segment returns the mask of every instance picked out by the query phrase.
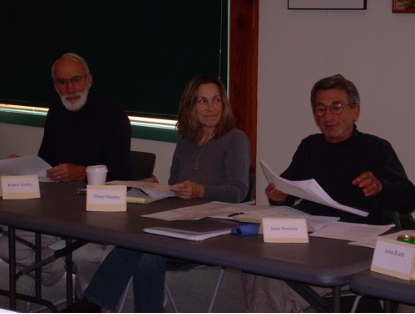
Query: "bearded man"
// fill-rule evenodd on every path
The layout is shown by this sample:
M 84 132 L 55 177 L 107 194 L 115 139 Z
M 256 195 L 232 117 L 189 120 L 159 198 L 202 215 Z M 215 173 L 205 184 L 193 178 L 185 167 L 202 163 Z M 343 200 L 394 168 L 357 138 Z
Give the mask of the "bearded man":
M 127 116 L 122 106 L 115 102 L 89 93 L 93 79 L 88 66 L 83 58 L 73 53 L 66 53 L 52 65 L 52 76 L 55 88 L 62 101 L 53 104 L 50 108 L 47 115 L 42 143 L 38 155 L 53 167 L 47 171 L 48 177 L 56 181 L 63 181 L 82 180 L 86 179 L 85 168 L 90 165 L 105 164 L 108 169 L 107 180 L 125 180 L 129 179 L 131 172 L 130 145 L 131 137 L 131 127 Z
M 47 172 L 47 176 L 54 181 L 86 180 L 85 170 L 88 165 L 106 165 L 108 169 L 107 180 L 129 180 L 131 175 L 131 159 L 130 155 L 131 125 L 122 105 L 99 96 L 90 95 L 89 91 L 92 85 L 92 76 L 89 71 L 89 67 L 83 58 L 73 53 L 66 53 L 52 65 L 52 75 L 55 89 L 60 97 L 60 101 L 53 104 L 50 108 L 47 115 L 44 130 L 44 135 L 38 155 L 52 166 Z M 80 298 L 103 258 L 103 244 L 90 243 L 72 252 L 73 268 L 76 274 L 75 285 L 76 296 Z M 63 257 L 42 267 L 41 282 L 47 286 L 53 285 L 63 277 L 65 270 Z M 35 254 L 33 249 L 17 241 L 16 246 L 16 265 L 18 269 L 23 269 L 35 263 Z M 43 259 L 53 255 L 55 251 L 49 247 L 61 239 L 51 235 L 42 235 L 41 239 L 42 247 L 41 254 Z M 0 239 L 0 257 L 8 263 L 8 237 L 3 235 Z M 16 230 L 16 236 L 34 244 L 35 233 L 22 230 Z

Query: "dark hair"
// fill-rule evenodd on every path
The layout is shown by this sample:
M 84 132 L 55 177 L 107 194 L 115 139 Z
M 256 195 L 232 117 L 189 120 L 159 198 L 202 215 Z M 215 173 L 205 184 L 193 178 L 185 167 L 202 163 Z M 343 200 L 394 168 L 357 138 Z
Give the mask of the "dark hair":
M 360 102 L 360 98 L 359 93 L 356 87 L 352 81 L 346 80 L 342 75 L 339 74 L 332 76 L 319 80 L 313 87 L 311 91 L 311 105 L 314 111 L 315 105 L 315 96 L 317 91 L 322 90 L 326 90 L 336 88 L 342 89 L 346 91 L 348 95 L 348 100 L 351 107 L 353 107 Z
M 223 108 L 222 114 L 219 122 L 216 128 L 214 137 L 218 138 L 225 134 L 235 126 L 235 122 L 227 94 L 225 86 L 217 76 L 213 74 L 199 74 L 190 80 L 187 84 L 179 104 L 177 126 L 180 137 L 189 139 L 190 140 L 198 141 L 202 136 L 202 128 L 197 117 L 196 110 L 195 110 L 197 102 L 198 94 L 197 94 L 199 86 L 203 84 L 214 83 L 219 87 Z

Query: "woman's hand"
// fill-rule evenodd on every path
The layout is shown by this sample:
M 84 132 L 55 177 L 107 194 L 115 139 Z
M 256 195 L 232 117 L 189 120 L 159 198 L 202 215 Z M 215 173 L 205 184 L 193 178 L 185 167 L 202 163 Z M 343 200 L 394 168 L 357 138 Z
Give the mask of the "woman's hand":
M 183 199 L 202 198 L 204 197 L 204 186 L 191 181 L 185 181 L 181 183 L 174 184 L 171 190 L 174 191 L 176 196 Z

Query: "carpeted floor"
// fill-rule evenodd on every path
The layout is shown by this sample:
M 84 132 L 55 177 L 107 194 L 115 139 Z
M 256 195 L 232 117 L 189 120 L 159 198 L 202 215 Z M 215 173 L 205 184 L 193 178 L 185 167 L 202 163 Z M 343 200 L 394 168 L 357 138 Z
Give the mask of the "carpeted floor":
M 203 313 L 208 311 L 209 306 L 213 292 L 220 269 L 219 267 L 205 267 L 182 272 L 168 272 L 166 279 L 179 312 L 186 312 Z M 245 305 L 241 285 L 240 274 L 238 271 L 227 269 L 224 274 L 213 312 L 225 312 L 229 313 L 236 312 L 245 312 Z M 45 299 L 54 302 L 65 299 L 65 279 L 62 279 L 58 284 L 53 287 L 42 287 L 42 294 Z M 8 289 L 8 266 L 2 261 L 0 261 L 0 289 Z M 49 312 L 49 310 L 32 303 L 28 309 L 26 302 L 18 301 L 17 310 L 21 312 L 35 311 L 40 312 Z M 18 279 L 18 292 L 23 293 L 29 293 L 33 281 L 26 276 Z M 132 291 L 130 291 L 122 312 L 133 312 L 133 300 Z M 8 309 L 9 305 L 8 298 L 0 296 L 0 308 Z M 169 300 L 165 307 L 165 312 L 175 312 Z M 63 305 L 57 306 L 59 310 L 66 306 Z

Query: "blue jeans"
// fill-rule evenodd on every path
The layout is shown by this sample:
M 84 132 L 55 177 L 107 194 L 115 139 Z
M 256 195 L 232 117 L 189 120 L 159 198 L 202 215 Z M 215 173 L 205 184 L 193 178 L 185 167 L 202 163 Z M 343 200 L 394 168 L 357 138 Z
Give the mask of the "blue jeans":
M 165 263 L 166 259 L 164 257 L 116 247 L 108 255 L 96 272 L 88 287 L 84 292 L 84 296 L 99 305 L 110 310 L 115 310 L 119 302 L 120 298 L 130 279 L 133 275 L 134 309 L 135 312 L 163 312 L 163 304 L 165 277 Z

